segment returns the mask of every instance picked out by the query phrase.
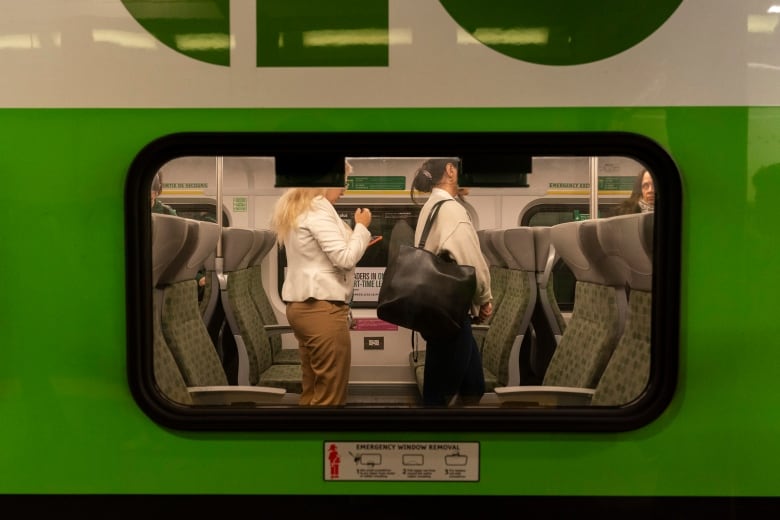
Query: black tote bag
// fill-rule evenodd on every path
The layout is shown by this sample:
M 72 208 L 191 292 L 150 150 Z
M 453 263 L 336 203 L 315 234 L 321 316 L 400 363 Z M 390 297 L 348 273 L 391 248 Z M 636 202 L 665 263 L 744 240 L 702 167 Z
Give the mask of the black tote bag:
M 420 332 L 425 339 L 454 337 L 460 330 L 468 314 L 476 287 L 476 274 L 474 266 L 460 265 L 424 249 L 428 234 L 441 205 L 452 199 L 446 199 L 435 204 L 427 220 L 418 247 L 402 245 L 395 259 L 386 269 L 378 297 L 377 316 L 384 321 Z

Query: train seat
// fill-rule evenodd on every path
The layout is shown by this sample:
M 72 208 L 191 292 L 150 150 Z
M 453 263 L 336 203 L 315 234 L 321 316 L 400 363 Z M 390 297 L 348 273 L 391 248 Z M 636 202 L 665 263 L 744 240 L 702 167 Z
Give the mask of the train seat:
M 185 404 L 224 404 L 239 403 L 262 404 L 277 403 L 286 396 L 284 389 L 255 387 L 236 387 L 227 385 L 227 379 L 199 311 L 197 299 L 197 283 L 193 277 L 205 257 L 215 245 L 219 230 L 216 225 L 167 215 L 153 215 L 153 258 L 160 249 L 160 262 L 155 262 L 154 266 L 162 265 L 164 255 L 174 248 L 171 244 L 182 243 L 181 247 L 166 269 L 158 269 L 160 276 L 153 275 L 162 294 L 162 312 L 159 331 L 155 331 L 154 349 L 155 377 L 162 391 L 173 400 Z M 164 247 L 156 247 L 165 242 Z
M 238 351 L 238 383 L 284 388 L 289 392 L 300 393 L 302 374 L 300 365 L 292 364 L 274 364 L 271 349 L 271 345 L 260 314 L 251 295 L 251 273 L 249 267 L 249 262 L 263 246 L 260 236 L 255 234 L 253 230 L 236 228 L 225 228 L 222 233 L 223 257 L 223 277 L 220 281 L 221 299 L 227 321 L 236 343 Z
M 617 259 L 606 255 L 598 240 L 596 220 L 588 220 L 555 225 L 551 229 L 551 239 L 554 246 L 575 276 L 575 300 L 571 318 L 545 373 L 543 384 L 551 385 L 594 388 L 598 381 L 613 350 L 624 325 L 627 308 L 627 298 L 622 267 Z
M 624 405 L 637 398 L 647 385 L 650 369 L 650 317 L 652 286 L 652 250 L 646 247 L 647 242 L 652 243 L 652 214 L 634 214 L 595 220 L 586 230 L 590 236 L 595 228 L 603 265 L 608 265 L 613 277 L 611 281 L 615 286 L 628 285 L 630 292 L 624 327 L 595 388 L 585 387 L 581 385 L 568 385 L 566 381 L 558 380 L 558 386 L 530 388 L 516 387 L 495 389 L 499 400 L 504 403 L 589 404 L 596 406 Z M 626 293 L 624 289 L 616 292 L 618 296 Z M 567 329 L 564 338 L 569 334 Z
M 529 360 L 528 352 L 522 352 L 523 339 L 528 335 L 531 319 L 537 300 L 537 289 L 535 279 L 535 256 L 533 230 L 529 227 L 518 227 L 496 233 L 491 236 L 491 243 L 501 259 L 504 267 L 498 270 L 506 277 L 505 289 L 500 306 L 495 311 L 483 343 L 482 360 L 487 392 L 492 392 L 495 387 L 521 383 L 526 364 L 521 359 Z
M 297 348 L 283 348 L 281 334 L 292 334 L 292 328 L 288 325 L 280 324 L 274 311 L 267 293 L 263 284 L 261 264 L 275 244 L 276 234 L 271 229 L 255 230 L 256 241 L 259 245 L 253 258 L 249 259 L 248 269 L 250 270 L 250 294 L 260 314 L 265 330 L 270 342 L 273 364 L 300 364 L 300 356 Z
M 482 252 L 488 266 L 491 277 L 491 291 L 493 298 L 493 304 L 494 312 L 499 306 L 506 292 L 507 274 L 506 267 L 506 263 L 496 249 L 496 240 L 495 235 L 503 233 L 503 230 L 493 229 L 484 229 L 477 232 Z M 492 318 L 492 316 L 476 329 L 480 330 L 484 328 L 482 335 L 483 337 Z M 475 335 L 479 335 L 478 331 Z
M 217 271 L 219 286 L 219 296 L 220 306 L 224 314 L 224 324 L 222 329 L 220 346 L 226 373 L 231 384 L 248 385 L 249 381 L 250 364 L 256 364 L 254 356 L 250 359 L 246 346 L 237 326 L 230 321 L 234 319 L 231 307 L 228 303 L 227 291 L 228 273 L 246 269 L 248 262 L 248 256 L 255 245 L 251 229 L 225 228 L 222 232 L 221 245 L 222 259 L 221 266 Z
M 219 229 L 213 223 L 208 227 L 201 228 L 196 220 L 185 219 L 187 224 L 187 239 L 180 256 L 161 277 L 159 283 L 165 285 L 162 315 L 162 328 L 164 336 L 174 356 L 188 386 L 222 385 L 227 383 L 218 357 L 204 324 L 198 304 L 196 274 L 199 266 L 216 244 Z
M 521 367 L 524 368 L 521 379 L 525 384 L 541 384 L 547 367 L 566 326 L 566 322 L 558 305 L 554 290 L 553 279 L 553 268 L 560 259 L 551 243 L 549 226 L 532 226 L 535 257 L 534 262 L 537 297 L 536 303 L 531 320 L 531 334 L 525 335 L 521 349 L 521 355 L 528 355 Z
M 652 281 L 652 236 L 653 213 L 640 213 L 614 217 L 597 221 L 599 239 L 607 253 L 620 258 L 624 262 L 629 290 L 628 303 L 629 307 L 625 328 L 594 393 L 591 404 L 599 406 L 625 405 L 637 399 L 647 386 L 650 370 Z
M 152 218 L 152 274 L 153 296 L 153 366 L 155 381 L 162 394 L 172 401 L 183 404 L 191 404 L 192 400 L 187 390 L 187 386 L 164 337 L 161 326 L 161 314 L 164 289 L 157 285 L 163 273 L 174 261 L 184 246 L 187 236 L 187 223 L 184 219 L 169 215 L 153 213 Z

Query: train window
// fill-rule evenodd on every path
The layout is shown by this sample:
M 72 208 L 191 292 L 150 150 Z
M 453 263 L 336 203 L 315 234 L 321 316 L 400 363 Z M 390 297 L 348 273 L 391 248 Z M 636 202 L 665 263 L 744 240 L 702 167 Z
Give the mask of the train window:
M 669 403 L 677 382 L 681 181 L 671 158 L 651 140 L 633 134 L 401 133 L 395 134 L 301 133 L 171 135 L 155 142 L 138 155 L 129 172 L 126 195 L 127 249 L 128 369 L 132 392 L 147 415 L 167 426 L 181 429 L 310 430 L 616 431 L 637 428 L 655 419 Z M 479 399 L 431 407 L 423 403 L 426 339 L 377 317 L 375 304 L 384 273 L 400 243 L 413 244 L 419 213 L 429 194 L 411 191 L 414 173 L 429 158 L 447 158 L 469 178 L 468 186 L 446 188 L 465 207 L 490 275 L 495 312 L 489 321 L 472 324 L 486 390 Z M 373 216 L 368 230 L 383 239 L 368 248 L 357 265 L 351 301 L 350 368 L 346 404 L 330 407 L 300 405 L 304 371 L 281 291 L 287 275 L 287 257 L 270 225 L 273 210 L 282 193 L 300 186 L 318 186 L 324 178 L 345 188 L 333 206 L 347 227 L 353 227 L 356 209 L 369 207 Z M 159 171 L 164 171 L 163 189 L 149 205 L 151 188 Z M 325 170 L 305 174 L 289 150 L 296 150 L 309 168 Z
M 551 226 L 567 222 L 583 220 L 589 218 L 590 208 L 586 200 L 566 200 L 543 198 L 529 204 L 524 210 L 518 221 L 521 226 Z M 553 267 L 553 286 L 556 301 L 561 311 L 570 313 L 573 309 L 575 291 L 575 276 L 563 260 L 559 259 Z M 615 200 L 599 202 L 598 211 L 599 219 L 612 215 L 616 212 L 619 205 Z

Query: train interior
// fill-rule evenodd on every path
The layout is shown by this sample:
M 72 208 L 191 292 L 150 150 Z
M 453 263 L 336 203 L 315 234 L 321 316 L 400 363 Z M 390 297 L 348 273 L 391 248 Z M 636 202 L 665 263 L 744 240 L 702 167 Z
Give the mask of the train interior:
M 515 187 L 470 186 L 462 189 L 459 200 L 469 211 L 491 274 L 494 312 L 489 321 L 472 327 L 481 351 L 487 392 L 477 407 L 620 406 L 638 399 L 647 384 L 650 367 L 650 311 L 653 258 L 653 212 L 615 215 L 645 166 L 630 157 L 533 157 L 531 171 Z M 152 252 L 155 380 L 165 398 L 188 405 L 296 406 L 300 385 L 300 363 L 295 339 L 285 317 L 285 305 L 280 296 L 287 260 L 269 224 L 274 205 L 285 188 L 277 187 L 274 157 L 186 157 L 171 160 L 159 170 L 162 189 L 157 199 L 177 215 L 152 214 Z M 401 244 L 411 244 L 424 193 L 410 198 L 411 177 L 426 157 L 346 157 L 352 168 L 344 195 L 334 205 L 348 224 L 357 207 L 370 207 L 373 217 L 369 231 L 383 239 L 369 247 L 357 266 L 351 313 L 352 362 L 348 407 L 420 407 L 425 361 L 425 341 L 420 335 L 376 318 L 376 304 L 384 270 Z M 194 281 L 205 274 L 202 286 Z

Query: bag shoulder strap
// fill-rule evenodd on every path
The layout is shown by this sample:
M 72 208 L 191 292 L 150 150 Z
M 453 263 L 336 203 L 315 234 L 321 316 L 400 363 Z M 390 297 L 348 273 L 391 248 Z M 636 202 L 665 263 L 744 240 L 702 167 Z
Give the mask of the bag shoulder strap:
M 422 248 L 424 247 L 426 241 L 434 220 L 437 215 L 440 208 L 442 204 L 449 201 L 454 199 L 445 199 L 436 203 L 433 207 L 428 217 L 421 236 L 420 241 L 417 247 Z

